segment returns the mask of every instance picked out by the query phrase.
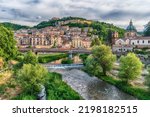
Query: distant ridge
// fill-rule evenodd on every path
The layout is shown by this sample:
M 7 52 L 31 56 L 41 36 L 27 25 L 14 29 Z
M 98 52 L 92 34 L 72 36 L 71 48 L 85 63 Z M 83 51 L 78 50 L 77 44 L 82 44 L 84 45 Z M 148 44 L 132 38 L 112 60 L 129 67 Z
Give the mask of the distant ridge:
M 31 27 L 28 26 L 25 26 L 17 24 L 6 22 L 2 23 L 0 23 L 1 24 L 5 27 L 12 30 L 27 29 Z

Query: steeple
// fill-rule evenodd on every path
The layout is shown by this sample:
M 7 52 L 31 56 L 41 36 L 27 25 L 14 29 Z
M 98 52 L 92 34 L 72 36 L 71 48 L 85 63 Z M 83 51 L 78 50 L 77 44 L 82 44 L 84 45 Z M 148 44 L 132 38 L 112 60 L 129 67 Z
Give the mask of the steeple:
M 133 25 L 132 18 L 130 21 L 130 25 Z

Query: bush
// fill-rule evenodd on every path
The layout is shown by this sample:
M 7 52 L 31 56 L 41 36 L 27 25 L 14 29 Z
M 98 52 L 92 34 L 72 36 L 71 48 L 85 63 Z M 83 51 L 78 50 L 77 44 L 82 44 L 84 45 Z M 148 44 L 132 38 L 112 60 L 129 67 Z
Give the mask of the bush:
M 45 68 L 40 65 L 24 64 L 22 69 L 18 71 L 17 75 L 16 76 L 24 91 L 25 92 L 29 93 L 30 94 L 36 94 L 40 91 L 41 85 L 43 85 L 45 83 L 47 75 L 48 72 L 46 68 Z
M 79 58 L 80 56 L 80 60 L 81 58 L 83 62 L 85 65 L 85 62 L 87 58 L 89 55 L 90 54 L 80 54 Z
M 16 97 L 12 99 L 14 100 L 36 100 L 37 99 L 35 95 L 31 94 L 23 93 L 19 95 Z
M 73 60 L 71 59 L 64 59 L 60 62 L 63 64 L 72 64 L 73 62 Z
M 16 56 L 18 57 L 16 58 L 19 62 L 23 62 L 24 58 L 24 56 L 22 55 L 18 55 L 20 56 Z
M 81 99 L 80 95 L 76 92 L 69 86 L 64 82 L 62 80 L 62 76 L 60 74 L 56 73 L 49 73 L 48 76 L 49 76 L 47 81 L 45 85 L 46 87 L 47 95 L 47 99 L 50 100 L 77 100 Z
M 31 51 L 30 51 L 26 53 L 24 59 L 23 63 L 24 62 L 26 64 L 33 64 L 34 65 L 38 63 L 38 59 L 36 55 Z

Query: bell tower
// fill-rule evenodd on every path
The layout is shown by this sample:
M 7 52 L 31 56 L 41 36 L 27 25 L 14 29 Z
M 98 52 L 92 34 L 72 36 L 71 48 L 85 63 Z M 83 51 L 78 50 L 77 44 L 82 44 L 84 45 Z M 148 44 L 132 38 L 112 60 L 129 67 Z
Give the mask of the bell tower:
M 117 31 L 113 32 L 112 33 L 112 45 L 114 45 L 116 40 L 119 38 L 119 35 Z

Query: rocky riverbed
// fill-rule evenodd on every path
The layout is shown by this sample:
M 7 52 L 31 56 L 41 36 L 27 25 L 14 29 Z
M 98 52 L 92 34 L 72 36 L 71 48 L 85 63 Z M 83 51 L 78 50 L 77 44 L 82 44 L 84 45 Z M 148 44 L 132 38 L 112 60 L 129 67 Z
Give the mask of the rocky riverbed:
M 76 91 L 86 100 L 132 100 L 137 99 L 121 91 L 114 86 L 107 83 L 95 77 L 92 77 L 90 76 L 86 73 L 80 70 L 74 69 L 70 70 L 53 70 L 53 72 L 56 72 L 62 74 L 62 79 Z

